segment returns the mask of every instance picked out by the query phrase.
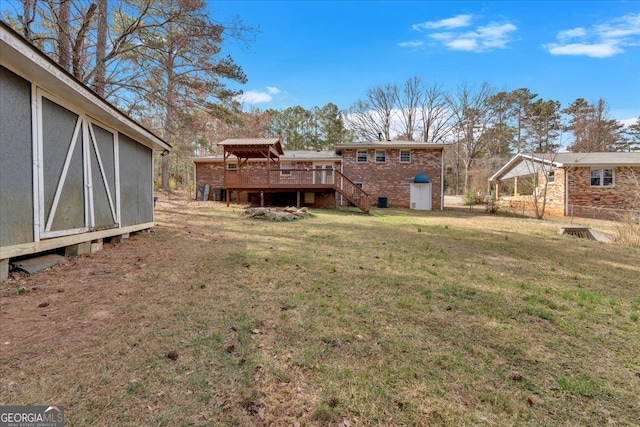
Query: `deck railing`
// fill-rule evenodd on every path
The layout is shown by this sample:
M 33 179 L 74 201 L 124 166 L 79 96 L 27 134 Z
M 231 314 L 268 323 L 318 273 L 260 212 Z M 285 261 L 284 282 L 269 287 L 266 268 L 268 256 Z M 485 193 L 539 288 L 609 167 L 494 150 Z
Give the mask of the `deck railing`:
M 249 172 L 227 172 L 225 183 L 226 188 L 248 189 L 255 188 L 262 188 L 266 189 L 275 188 L 333 188 L 334 180 L 334 173 L 333 169 L 275 169 L 270 171 L 264 170 L 253 170 Z
M 335 169 L 336 179 L 336 184 L 334 187 L 336 191 L 345 197 L 364 212 L 368 214 L 370 207 L 369 195 L 346 176 L 339 171 Z

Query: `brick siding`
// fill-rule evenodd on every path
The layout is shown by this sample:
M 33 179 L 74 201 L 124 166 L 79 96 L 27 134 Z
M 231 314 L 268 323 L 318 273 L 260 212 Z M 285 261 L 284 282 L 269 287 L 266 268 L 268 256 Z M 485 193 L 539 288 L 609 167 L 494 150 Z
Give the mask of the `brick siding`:
M 386 163 L 375 163 L 375 149 L 368 149 L 368 161 L 364 163 L 356 163 L 356 148 L 345 148 L 342 152 L 342 166 L 339 161 L 334 162 L 336 169 L 342 168 L 343 173 L 354 182 L 362 183 L 364 189 L 371 197 L 372 204 L 376 204 L 379 197 L 387 197 L 389 204 L 402 207 L 410 207 L 410 186 L 417 174 L 426 174 L 432 184 L 432 209 L 437 210 L 441 209 L 441 179 L 443 155 L 442 149 L 412 149 L 410 163 L 400 163 L 400 149 L 396 148 L 386 149 Z M 196 185 L 208 184 L 213 188 L 224 188 L 224 164 L 220 161 L 208 163 L 196 162 Z M 316 201 L 312 206 L 333 206 L 334 199 L 326 194 L 316 193 Z M 249 162 L 243 167 L 243 171 L 264 171 L 264 162 Z M 313 168 L 313 161 L 291 162 L 293 169 Z M 255 196 L 245 196 L 243 201 L 255 202 Z M 329 161 L 319 161 L 315 163 L 329 164 Z M 283 159 L 282 163 L 290 163 Z M 301 200 L 305 199 L 302 194 Z M 273 200 L 278 199 L 274 196 Z
M 441 209 L 441 195 L 442 149 L 411 149 L 411 163 L 400 163 L 399 159 L 400 149 L 394 148 L 386 150 L 386 163 L 375 163 L 375 149 L 367 149 L 368 160 L 365 164 L 356 162 L 357 148 L 344 148 L 342 154 L 343 162 L 343 173 L 354 182 L 363 184 L 363 188 L 371 197 L 372 203 L 376 203 L 378 197 L 388 197 L 389 204 L 408 208 L 410 204 L 410 186 L 417 174 L 426 174 L 432 184 L 432 209 L 437 210 Z

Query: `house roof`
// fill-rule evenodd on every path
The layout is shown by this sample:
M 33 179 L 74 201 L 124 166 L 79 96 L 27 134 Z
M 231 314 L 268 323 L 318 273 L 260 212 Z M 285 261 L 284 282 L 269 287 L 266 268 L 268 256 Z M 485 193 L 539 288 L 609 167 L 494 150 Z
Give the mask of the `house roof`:
M 446 144 L 436 144 L 417 141 L 396 140 L 390 141 L 382 141 L 374 140 L 372 141 L 365 141 L 349 143 L 340 143 L 335 145 L 335 150 L 339 155 L 344 148 L 366 149 L 371 148 L 378 149 L 397 148 L 436 149 L 442 149 L 448 145 Z
M 23 78 L 35 83 L 40 87 L 66 102 L 82 109 L 93 118 L 106 124 L 129 136 L 138 142 L 153 149 L 160 150 L 170 150 L 171 146 L 162 139 L 119 110 L 103 98 L 98 95 L 67 71 L 13 30 L 5 23 L 0 20 L 0 64 Z
M 591 153 L 520 153 L 515 156 L 494 174 L 488 180 L 492 181 L 508 179 L 518 176 L 523 176 L 530 175 L 540 168 L 540 165 L 544 164 L 553 168 L 609 166 L 611 167 L 622 166 L 640 166 L 640 152 L 593 152 Z
M 560 167 L 575 166 L 604 166 L 608 165 L 615 166 L 640 166 L 640 152 L 601 152 L 599 153 L 558 153 L 554 161 L 559 164 Z

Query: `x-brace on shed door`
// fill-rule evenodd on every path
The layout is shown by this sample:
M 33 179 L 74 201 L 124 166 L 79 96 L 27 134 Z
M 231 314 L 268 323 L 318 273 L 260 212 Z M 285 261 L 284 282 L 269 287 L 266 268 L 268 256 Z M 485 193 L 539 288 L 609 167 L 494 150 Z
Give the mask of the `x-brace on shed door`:
M 76 111 L 43 91 L 37 90 L 37 120 L 38 126 L 37 153 L 35 165 L 38 184 L 38 208 L 40 239 L 80 233 L 90 230 L 118 227 L 120 217 L 119 196 L 118 143 L 117 132 L 96 123 L 83 114 Z

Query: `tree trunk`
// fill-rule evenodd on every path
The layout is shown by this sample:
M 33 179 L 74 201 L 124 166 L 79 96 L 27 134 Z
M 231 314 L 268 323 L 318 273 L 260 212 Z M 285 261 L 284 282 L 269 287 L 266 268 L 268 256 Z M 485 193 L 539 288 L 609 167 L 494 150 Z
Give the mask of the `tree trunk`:
M 32 41 L 31 26 L 35 19 L 36 9 L 36 0 L 23 0 L 23 14 L 21 18 L 23 27 L 23 35 L 27 40 Z
M 106 64 L 105 63 L 107 40 L 107 28 L 108 22 L 107 18 L 108 14 L 108 0 L 98 0 L 98 13 L 97 32 L 96 55 L 96 70 L 93 82 L 93 89 L 99 96 L 104 97 L 105 87 Z
M 58 32 L 57 36 L 58 52 L 58 62 L 61 67 L 70 72 L 71 58 L 70 17 L 70 0 L 61 0 L 60 3 L 58 13 Z
M 164 190 L 169 190 L 169 153 L 161 155 L 161 189 Z

